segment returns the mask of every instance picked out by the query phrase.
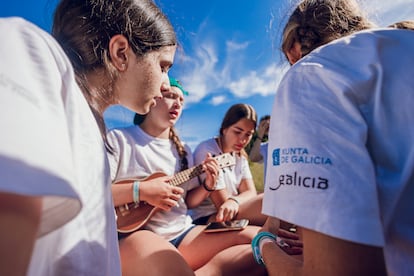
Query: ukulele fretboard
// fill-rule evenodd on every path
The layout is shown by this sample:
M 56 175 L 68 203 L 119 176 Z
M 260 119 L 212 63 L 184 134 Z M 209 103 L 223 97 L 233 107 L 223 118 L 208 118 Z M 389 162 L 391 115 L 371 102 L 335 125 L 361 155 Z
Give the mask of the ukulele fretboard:
M 203 173 L 202 166 L 203 165 L 198 165 L 198 166 L 182 171 L 178 173 L 170 180 L 170 184 L 174 186 L 177 186 Z

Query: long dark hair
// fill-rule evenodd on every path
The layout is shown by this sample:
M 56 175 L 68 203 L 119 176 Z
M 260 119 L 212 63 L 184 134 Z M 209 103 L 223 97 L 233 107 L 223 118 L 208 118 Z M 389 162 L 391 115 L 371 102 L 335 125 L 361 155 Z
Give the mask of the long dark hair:
M 169 20 L 155 4 L 152 0 L 61 0 L 55 12 L 52 33 L 68 56 L 74 68 L 77 82 L 89 103 L 101 130 L 102 135 L 106 141 L 105 135 L 106 131 L 103 119 L 103 111 L 108 102 L 113 102 L 113 85 L 118 76 L 118 72 L 112 64 L 109 55 L 109 42 L 113 36 L 120 34 L 126 37 L 137 57 L 141 57 L 151 51 L 157 50 L 164 46 L 171 46 L 177 44 L 175 32 Z M 103 85 L 99 91 L 90 92 L 87 74 L 102 70 L 108 78 L 108 85 Z
M 222 121 L 221 126 L 219 132 L 220 136 L 222 138 L 224 129 L 225 129 L 236 123 L 240 120 L 245 118 L 253 122 L 254 124 L 254 129 L 256 128 L 257 122 L 257 114 L 255 110 L 251 105 L 242 103 L 238 103 L 240 104 L 235 104 L 228 109 Z M 243 148 L 240 153 L 245 156 L 247 156 L 247 154 Z

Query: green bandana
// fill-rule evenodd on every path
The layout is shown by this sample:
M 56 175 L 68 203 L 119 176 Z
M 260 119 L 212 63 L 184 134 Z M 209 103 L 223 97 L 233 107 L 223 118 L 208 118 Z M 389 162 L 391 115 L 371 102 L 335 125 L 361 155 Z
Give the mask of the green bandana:
M 187 96 L 190 94 L 186 91 L 185 91 L 179 81 L 174 78 L 171 77 L 169 78 L 170 82 L 170 86 L 173 86 L 178 88 L 182 91 L 183 95 Z

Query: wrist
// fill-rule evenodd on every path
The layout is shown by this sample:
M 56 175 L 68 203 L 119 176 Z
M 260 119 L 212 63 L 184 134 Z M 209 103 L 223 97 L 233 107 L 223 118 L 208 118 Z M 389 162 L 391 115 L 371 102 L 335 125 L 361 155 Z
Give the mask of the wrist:
M 133 182 L 132 191 L 133 189 L 132 193 L 133 201 L 136 205 L 139 205 L 140 199 L 140 195 L 139 191 L 140 192 L 139 188 L 140 184 L 140 181 L 137 180 Z
M 229 200 L 234 201 L 237 205 L 241 205 L 240 204 L 239 200 L 235 197 L 233 196 L 231 196 L 226 199 Z
M 269 232 L 259 232 L 253 239 L 251 243 L 252 248 L 253 252 L 253 255 L 257 263 L 261 265 L 265 265 L 264 262 L 262 254 L 262 249 L 265 243 L 274 242 L 276 241 L 277 237 L 277 236 Z
M 259 136 L 257 136 L 255 141 L 258 141 L 263 142 L 264 138 Z
M 209 192 L 212 192 L 216 190 L 215 187 L 211 188 L 207 185 L 205 180 L 203 180 L 202 183 L 204 189 Z

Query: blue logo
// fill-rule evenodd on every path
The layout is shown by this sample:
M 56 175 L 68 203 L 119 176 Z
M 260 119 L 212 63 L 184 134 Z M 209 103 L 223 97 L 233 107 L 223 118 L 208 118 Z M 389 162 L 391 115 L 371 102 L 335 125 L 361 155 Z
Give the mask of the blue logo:
M 310 153 L 307 148 L 297 147 L 293 147 L 291 148 L 278 148 L 273 150 L 272 156 L 273 162 L 273 166 L 278 166 L 286 164 L 295 164 L 299 163 L 302 164 L 311 164 L 316 165 L 329 166 L 334 165 L 330 157 L 317 155 Z
M 280 164 L 280 149 L 275 149 L 273 152 L 272 156 L 273 158 L 273 166 L 279 166 Z

